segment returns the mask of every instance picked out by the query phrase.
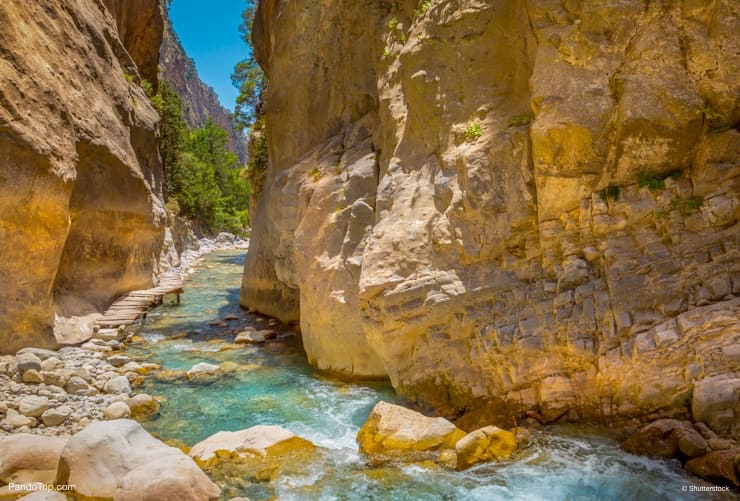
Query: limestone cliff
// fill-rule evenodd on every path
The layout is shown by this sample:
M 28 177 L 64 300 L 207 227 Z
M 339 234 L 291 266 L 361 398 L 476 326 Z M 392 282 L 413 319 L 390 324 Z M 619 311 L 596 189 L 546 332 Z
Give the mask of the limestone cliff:
M 165 18 L 165 27 L 164 36 L 160 51 L 160 63 L 161 73 L 160 77 L 170 83 L 183 101 L 183 116 L 189 127 L 203 127 L 207 119 L 211 118 L 214 122 L 227 131 L 229 135 L 229 149 L 237 154 L 242 164 L 246 163 L 247 155 L 247 140 L 246 135 L 236 129 L 229 113 L 220 103 L 218 97 L 213 89 L 200 80 L 193 60 L 187 55 L 178 38 L 167 15 L 167 9 L 163 6 L 163 14 Z
M 389 376 L 397 391 L 463 422 L 498 421 L 511 426 L 511 417 L 535 410 L 549 420 L 692 414 L 725 434 L 740 434 L 740 263 L 738 246 L 740 45 L 740 16 L 737 1 L 666 1 L 435 0 L 429 1 L 261 0 L 253 33 L 257 56 L 270 79 L 265 122 L 270 160 L 265 188 L 258 204 L 242 289 L 241 303 L 286 321 L 299 321 L 308 358 L 318 368 L 358 376 Z
M 139 84 L 140 78 L 156 69 L 162 21 L 157 12 L 158 1 L 77 0 L 69 1 L 43 0 L 27 2 L 13 0 L 0 2 L 0 249 L 0 352 L 13 352 L 24 345 L 49 346 L 56 344 L 52 331 L 55 318 L 97 312 L 122 292 L 150 285 L 163 235 L 164 213 L 161 200 L 161 166 L 157 150 L 156 124 L 159 118 Z

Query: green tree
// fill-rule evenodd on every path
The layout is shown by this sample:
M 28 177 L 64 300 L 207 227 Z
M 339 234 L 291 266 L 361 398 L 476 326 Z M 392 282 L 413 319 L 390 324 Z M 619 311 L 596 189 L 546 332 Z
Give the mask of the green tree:
M 231 78 L 233 84 L 239 91 L 233 115 L 237 127 L 243 130 L 251 127 L 257 117 L 260 113 L 258 109 L 261 101 L 261 97 L 267 82 L 265 75 L 254 56 L 254 51 L 251 39 L 256 10 L 255 2 L 250 0 L 242 15 L 242 22 L 239 28 L 240 33 L 249 50 L 249 55 L 235 65 Z
M 184 149 L 187 138 L 187 127 L 183 117 L 181 99 L 169 84 L 163 80 L 159 86 L 157 95 L 153 97 L 152 101 L 160 115 L 160 153 L 162 160 L 164 172 L 164 192 L 167 200 L 175 194 L 175 179 L 178 175 L 181 161 L 180 155 Z

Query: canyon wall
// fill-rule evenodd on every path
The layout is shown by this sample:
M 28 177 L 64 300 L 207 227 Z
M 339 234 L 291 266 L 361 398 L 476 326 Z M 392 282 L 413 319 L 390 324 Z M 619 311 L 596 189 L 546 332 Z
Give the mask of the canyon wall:
M 194 62 L 185 52 L 167 14 L 167 7 L 162 5 L 163 15 L 165 19 L 165 25 L 163 41 L 160 50 L 160 60 L 161 78 L 170 83 L 183 102 L 183 117 L 190 128 L 202 128 L 209 117 L 218 125 L 227 131 L 229 135 L 228 149 L 237 154 L 242 164 L 246 163 L 247 155 L 247 136 L 236 129 L 233 121 L 229 113 L 221 104 L 214 90 L 200 80 Z
M 468 425 L 493 421 L 507 425 L 530 410 L 546 421 L 694 415 L 724 434 L 740 434 L 740 253 L 738 239 L 740 80 L 739 5 L 729 0 L 667 1 L 435 0 L 431 1 L 261 0 L 253 33 L 256 54 L 270 80 L 265 125 L 270 156 L 266 184 L 257 208 L 241 294 L 242 304 L 289 322 L 299 322 L 309 361 L 320 369 L 355 377 L 388 377 L 399 393 Z
M 161 195 L 161 168 L 156 127 L 159 118 L 139 83 L 144 76 L 155 83 L 162 23 L 157 0 L 120 1 L 116 0 L 24 1 L 14 0 L 0 2 L 0 256 L 0 352 L 13 352 L 22 346 L 55 346 L 54 320 L 94 313 L 103 309 L 116 297 L 129 290 L 150 286 L 162 239 L 165 217 Z

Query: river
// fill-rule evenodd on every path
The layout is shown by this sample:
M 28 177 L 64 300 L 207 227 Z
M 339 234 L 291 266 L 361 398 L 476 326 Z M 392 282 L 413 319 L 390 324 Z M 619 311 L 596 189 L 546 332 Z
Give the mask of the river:
M 686 474 L 677 462 L 653 460 L 624 453 L 613 440 L 592 430 L 575 427 L 559 427 L 540 431 L 508 461 L 480 465 L 464 472 L 449 471 L 436 466 L 374 464 L 358 453 L 355 435 L 378 400 L 397 401 L 392 388 L 386 383 L 348 383 L 320 376 L 307 364 L 298 339 L 288 330 L 272 325 L 279 332 L 278 339 L 261 346 L 232 346 L 233 332 L 247 325 L 266 327 L 270 321 L 240 309 L 238 302 L 244 251 L 212 252 L 188 282 L 180 305 L 170 302 L 150 312 L 146 323 L 135 330 L 141 340 L 130 347 L 127 354 L 138 360 L 154 362 L 174 371 L 186 370 L 200 362 L 223 364 L 234 371 L 207 382 L 192 382 L 181 377 L 148 379 L 139 390 L 163 398 L 160 414 L 143 425 L 161 439 L 190 446 L 218 431 L 243 429 L 260 423 L 281 426 L 327 450 L 317 462 L 268 483 L 238 479 L 219 482 L 224 490 L 224 500 L 240 494 L 258 500 L 276 497 L 281 500 L 331 499 L 342 500 L 614 500 L 637 499 L 651 500 L 712 499 L 705 495 L 681 491 L 683 486 L 710 485 Z M 231 315 L 237 317 L 224 325 L 210 324 Z

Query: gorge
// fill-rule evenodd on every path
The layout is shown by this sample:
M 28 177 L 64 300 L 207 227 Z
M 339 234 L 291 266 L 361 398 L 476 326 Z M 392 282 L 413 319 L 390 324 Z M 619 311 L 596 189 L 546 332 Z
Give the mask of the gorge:
M 232 117 L 198 73 L 168 18 L 166 0 L 8 0 L 0 3 L 0 498 L 18 481 L 77 486 L 76 491 L 47 499 L 159 499 L 178 491 L 182 499 L 567 499 L 583 496 L 611 499 L 688 499 L 680 487 L 717 488 L 714 499 L 731 499 L 740 487 L 740 199 L 740 6 L 730 0 L 258 0 L 250 28 L 253 56 L 265 75 L 249 146 Z M 248 242 L 224 233 L 199 241 L 168 199 L 161 89 L 165 81 L 180 96 L 186 129 L 217 123 L 240 161 L 223 173 L 251 181 Z M 155 286 L 167 272 L 187 277 L 182 302 L 168 299 L 133 326 L 100 332 L 94 324 L 118 297 Z M 182 166 L 195 169 L 204 162 L 187 151 Z M 198 173 L 182 183 L 198 188 Z

